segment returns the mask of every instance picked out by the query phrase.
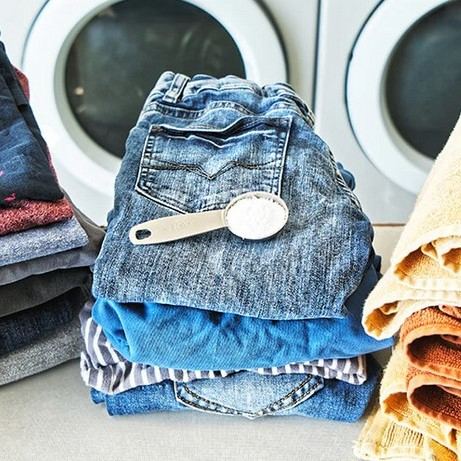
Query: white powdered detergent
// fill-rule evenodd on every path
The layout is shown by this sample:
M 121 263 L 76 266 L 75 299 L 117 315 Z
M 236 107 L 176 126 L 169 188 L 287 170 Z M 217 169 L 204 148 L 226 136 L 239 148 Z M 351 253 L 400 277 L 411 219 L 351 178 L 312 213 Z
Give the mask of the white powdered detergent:
M 269 237 L 281 230 L 287 221 L 287 211 L 280 203 L 273 199 L 268 197 L 264 197 L 250 196 L 236 201 L 227 211 L 226 216 L 227 225 L 231 232 L 245 239 L 257 240 Z

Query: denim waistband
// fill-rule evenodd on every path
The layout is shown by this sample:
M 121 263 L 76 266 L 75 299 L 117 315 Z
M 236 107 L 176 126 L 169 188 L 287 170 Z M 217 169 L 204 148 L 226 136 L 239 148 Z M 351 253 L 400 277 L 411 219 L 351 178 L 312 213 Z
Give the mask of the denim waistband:
M 254 94 L 258 99 L 263 98 L 278 98 L 285 97 L 297 104 L 302 115 L 312 127 L 314 125 L 315 119 L 313 112 L 297 94 L 289 84 L 282 82 L 278 82 L 270 85 L 260 86 L 255 82 L 230 75 L 223 78 L 217 79 L 208 75 L 200 74 L 196 75 L 191 78 L 183 74 L 166 71 L 159 78 L 149 95 L 144 106 L 143 113 L 150 111 L 157 100 L 166 103 L 177 103 L 205 91 L 216 92 L 223 92 L 229 94 L 233 92 L 238 94 L 243 91 Z

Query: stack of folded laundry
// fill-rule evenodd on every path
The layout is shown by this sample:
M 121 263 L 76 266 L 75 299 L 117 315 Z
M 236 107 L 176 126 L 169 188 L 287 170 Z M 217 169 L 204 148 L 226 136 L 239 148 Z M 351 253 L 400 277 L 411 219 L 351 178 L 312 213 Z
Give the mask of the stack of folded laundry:
M 358 420 L 368 404 L 381 372 L 378 364 L 369 353 L 392 345 L 392 339 L 377 340 L 367 335 L 360 323 L 364 300 L 378 281 L 380 260 L 372 249 L 373 230 L 352 191 L 354 177 L 335 162 L 329 148 L 313 131 L 313 114 L 287 84 L 261 86 L 233 76 L 217 79 L 200 74 L 192 78 L 165 71 L 149 95 L 136 126 L 130 132 L 122 165 L 116 181 L 114 209 L 110 212 L 107 234 L 95 265 L 93 291 L 95 299 L 87 303 L 81 314 L 82 330 L 86 348 L 81 357 L 82 376 L 95 403 L 104 403 L 110 415 L 193 409 L 215 414 L 241 415 L 251 419 L 266 415 L 296 415 L 346 421 Z M 262 240 L 238 237 L 225 228 L 159 244 L 145 244 L 141 240 L 153 233 L 138 236 L 142 244 L 131 243 L 129 230 L 144 222 L 172 216 L 196 216 L 202 212 L 223 210 L 232 199 L 255 190 L 281 197 L 288 207 L 288 222 L 275 236 Z M 241 222 L 255 228 L 274 219 L 253 202 L 247 213 L 239 217 Z M 172 233 L 184 231 L 180 221 L 170 227 Z M 264 216 L 255 225 L 253 214 Z
M 27 78 L 11 65 L 2 43 L 0 43 L 0 120 L 1 125 L 0 150 L 0 384 L 5 384 L 44 370 L 78 356 L 81 345 L 78 316 L 79 311 L 90 296 L 91 274 L 89 266 L 93 265 L 105 232 L 74 208 L 60 188 L 53 168 L 47 146 L 41 134 L 28 101 L 29 95 Z
M 461 117 L 445 146 L 439 155 L 417 201 L 413 212 L 394 251 L 390 267 L 366 302 L 363 323 L 368 333 L 376 338 L 385 338 L 400 333 L 400 338 L 384 375 L 380 393 L 380 404 L 365 426 L 355 451 L 359 458 L 379 460 L 393 457 L 419 459 L 456 460 L 461 454 L 461 208 Z

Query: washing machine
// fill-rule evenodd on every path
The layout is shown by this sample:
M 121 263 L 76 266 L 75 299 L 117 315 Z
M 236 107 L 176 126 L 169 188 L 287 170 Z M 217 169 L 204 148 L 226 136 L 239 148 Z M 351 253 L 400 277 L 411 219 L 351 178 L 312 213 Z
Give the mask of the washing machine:
M 190 75 L 204 73 L 218 77 L 230 74 L 248 78 L 262 84 L 280 81 L 289 82 L 308 103 L 312 103 L 314 82 L 318 8 L 318 0 L 234 0 L 227 2 L 211 0 L 15 0 L 4 4 L 0 21 L 1 38 L 13 63 L 23 70 L 30 80 L 32 107 L 45 138 L 49 145 L 60 182 L 78 207 L 98 223 L 105 224 L 107 212 L 113 207 L 114 180 L 124 153 L 124 144 L 130 128 L 134 125 L 147 94 L 163 71 L 170 70 Z
M 321 0 L 319 8 L 319 36 L 315 100 L 316 126 L 319 133 L 330 145 L 337 159 L 341 160 L 356 176 L 356 191 L 364 209 L 374 222 L 405 222 L 412 211 L 416 197 L 436 156 L 443 146 L 459 115 L 461 107 L 461 2 L 457 0 Z

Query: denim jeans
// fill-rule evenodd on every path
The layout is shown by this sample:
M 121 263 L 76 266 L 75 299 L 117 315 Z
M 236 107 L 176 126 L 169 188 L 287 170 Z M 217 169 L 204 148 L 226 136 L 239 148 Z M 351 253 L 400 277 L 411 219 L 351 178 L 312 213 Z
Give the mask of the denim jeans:
M 260 87 L 252 82 L 235 77 L 216 79 L 201 74 L 192 78 L 166 71 L 160 78 L 147 100 L 136 125 L 130 132 L 122 165 L 116 180 L 114 209 L 109 213 L 108 232 L 95 266 L 94 296 L 119 302 L 154 303 L 189 307 L 268 319 L 289 320 L 325 317 L 344 317 L 348 314 L 344 302 L 359 285 L 371 253 L 372 233 L 371 224 L 339 172 L 328 146 L 312 131 L 312 113 L 289 86 L 282 83 Z M 182 240 L 158 245 L 132 245 L 128 236 L 131 227 L 144 221 L 171 215 L 221 209 L 236 196 L 256 189 L 280 195 L 289 207 L 288 223 L 275 237 L 264 241 L 243 240 L 224 229 Z
M 88 289 L 81 287 L 73 289 L 54 299 L 35 307 L 0 318 L 0 355 L 4 355 L 32 342 L 42 336 L 55 330 L 59 327 L 71 321 L 76 311 L 80 310 L 84 303 L 88 297 Z
M 361 324 L 362 307 L 365 299 L 377 281 L 380 258 L 376 256 L 366 271 L 358 288 L 346 301 L 347 315 L 343 318 L 323 318 L 303 320 L 269 320 L 190 308 L 152 303 L 123 304 L 101 298 L 97 299 L 93 307 L 93 318 L 101 327 L 109 340 L 122 356 L 130 361 L 170 368 L 201 370 L 223 369 L 227 370 L 279 366 L 290 363 L 322 359 L 353 357 L 385 348 L 393 344 L 392 338 L 379 341 L 366 334 Z
M 87 235 L 89 242 L 82 247 L 78 247 L 57 253 L 55 252 L 49 255 L 14 263 L 0 267 L 0 286 L 19 281 L 31 276 L 49 272 L 60 269 L 64 269 L 88 266 L 92 266 L 98 254 L 105 234 L 104 230 L 94 223 L 77 209 L 74 207 L 74 214 L 77 220 Z M 2 241 L 9 236 L 1 236 Z M 24 254 L 24 247 L 21 253 Z
M 4 45 L 0 41 L 0 128 L 1 132 L 0 141 L 0 150 L 2 154 L 0 158 L 0 205 L 7 205 L 21 199 L 52 200 L 62 199 L 63 195 L 58 185 L 54 174 L 50 167 L 46 151 L 46 145 L 42 138 L 26 97 L 17 78 L 14 70 L 6 54 Z
M 263 416 L 274 415 L 297 415 L 314 418 L 353 422 L 361 417 L 372 396 L 380 374 L 380 367 L 370 355 L 368 361 L 369 378 L 363 385 L 355 385 L 332 379 L 325 379 L 306 374 L 270 376 L 244 371 L 223 378 L 195 380 L 190 383 L 175 383 L 171 381 L 135 388 L 116 395 L 108 395 L 92 389 L 91 394 L 94 404 L 105 403 L 109 415 L 123 415 L 162 411 L 173 411 L 193 409 L 214 414 L 242 416 L 252 419 Z

